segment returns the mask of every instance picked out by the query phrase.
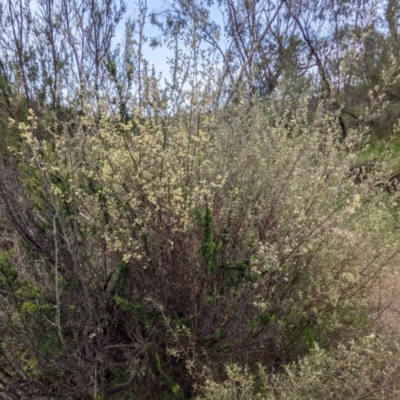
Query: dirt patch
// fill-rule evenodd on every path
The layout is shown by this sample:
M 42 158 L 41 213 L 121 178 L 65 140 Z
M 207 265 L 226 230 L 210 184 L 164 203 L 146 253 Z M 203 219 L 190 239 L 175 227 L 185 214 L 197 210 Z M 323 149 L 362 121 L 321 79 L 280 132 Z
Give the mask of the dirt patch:
M 396 277 L 398 278 L 389 280 L 382 284 L 376 295 L 376 299 L 378 303 L 380 312 L 379 313 L 379 320 L 389 327 L 398 331 L 400 331 L 400 277 Z

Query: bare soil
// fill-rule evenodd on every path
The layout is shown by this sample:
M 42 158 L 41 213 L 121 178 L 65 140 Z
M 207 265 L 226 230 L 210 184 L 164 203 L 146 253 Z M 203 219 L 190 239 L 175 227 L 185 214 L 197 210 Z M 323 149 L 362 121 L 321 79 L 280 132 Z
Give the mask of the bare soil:
M 384 282 L 379 289 L 376 294 L 376 299 L 379 305 L 380 311 L 379 319 L 386 325 L 390 328 L 400 331 L 400 276 L 399 278 Z

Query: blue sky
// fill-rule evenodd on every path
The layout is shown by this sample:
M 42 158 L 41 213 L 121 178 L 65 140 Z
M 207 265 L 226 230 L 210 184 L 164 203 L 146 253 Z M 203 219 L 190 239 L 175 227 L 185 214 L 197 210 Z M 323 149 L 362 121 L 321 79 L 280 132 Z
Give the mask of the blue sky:
M 164 46 L 153 49 L 146 44 L 143 49 L 143 55 L 149 62 L 150 67 L 154 66 L 157 76 L 160 72 L 164 78 L 169 76 L 169 67 L 167 63 L 167 59 L 172 57 L 172 52 Z M 147 0 L 148 15 L 153 12 L 159 12 L 165 10 L 173 0 Z M 159 37 L 160 33 L 157 27 L 150 24 L 149 17 L 145 29 L 145 34 L 149 39 L 152 37 Z M 127 1 L 127 10 L 126 17 L 137 15 L 137 1 Z M 122 39 L 124 32 L 124 21 L 119 26 L 116 33 L 116 41 Z M 222 21 L 222 17 L 220 11 L 214 6 L 212 18 L 217 21 Z
M 168 76 L 169 67 L 167 63 L 167 59 L 172 56 L 171 51 L 164 46 L 153 49 L 146 44 L 143 49 L 144 57 L 149 61 L 150 67 L 153 66 L 157 74 L 162 73 L 163 77 Z M 166 2 L 163 0 L 147 0 L 148 14 L 155 11 L 160 11 L 166 8 Z M 149 18 L 145 27 L 145 34 L 149 39 L 153 37 L 160 35 L 159 29 L 150 24 Z M 126 17 L 137 15 L 136 9 L 137 11 L 136 1 L 127 3 L 127 10 Z M 120 24 L 116 39 L 122 38 L 124 31 L 124 22 Z
M 149 63 L 151 69 L 153 65 L 157 75 L 161 73 L 163 78 L 169 78 L 169 66 L 166 61 L 173 56 L 172 52 L 164 45 L 153 49 L 146 43 L 143 48 L 143 53 L 144 57 Z M 145 26 L 145 36 L 148 36 L 148 43 L 152 37 L 156 37 L 160 38 L 160 33 L 159 29 L 150 23 L 150 14 L 153 12 L 159 12 L 167 9 L 170 4 L 173 4 L 174 0 L 147 0 L 147 16 L 148 14 L 147 22 Z M 122 41 L 125 33 L 125 24 L 126 18 L 131 17 L 134 19 L 138 14 L 138 3 L 145 0 L 126 0 L 127 4 L 127 11 L 123 19 L 117 27 L 114 39 L 114 44 Z M 220 12 L 215 6 L 214 8 L 212 18 L 217 21 L 222 21 L 222 17 Z M 32 10 L 36 11 L 40 0 L 30 0 L 30 5 Z

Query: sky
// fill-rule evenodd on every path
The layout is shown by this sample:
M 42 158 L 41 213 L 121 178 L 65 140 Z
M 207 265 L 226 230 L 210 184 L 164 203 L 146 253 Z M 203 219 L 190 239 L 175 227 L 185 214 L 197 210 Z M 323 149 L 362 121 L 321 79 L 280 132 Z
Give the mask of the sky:
M 150 23 L 150 14 L 153 12 L 160 12 L 166 10 L 170 4 L 174 3 L 174 0 L 147 0 L 147 20 L 145 26 L 144 32 L 148 39 L 148 43 L 143 46 L 143 56 L 149 63 L 150 70 L 154 67 L 157 77 L 161 74 L 163 78 L 170 78 L 169 66 L 166 61 L 173 56 L 173 52 L 164 45 L 154 49 L 149 46 L 150 39 L 154 37 L 162 39 L 160 30 Z M 138 2 L 145 2 L 146 0 L 125 0 L 127 4 L 127 10 L 122 21 L 118 24 L 115 34 L 114 41 L 114 45 L 123 41 L 125 33 L 125 23 L 128 17 L 135 19 L 138 15 Z M 217 7 L 214 7 L 211 17 L 216 21 L 222 21 L 222 16 Z M 30 0 L 29 5 L 34 12 L 38 9 L 38 4 L 41 0 Z M 201 2 L 203 0 L 197 0 Z
M 160 72 L 164 78 L 169 77 L 169 67 L 167 63 L 168 58 L 172 57 L 172 52 L 164 46 L 153 49 L 147 44 L 143 49 L 143 54 L 145 59 L 148 60 L 150 68 L 154 66 L 157 76 Z M 148 15 L 153 12 L 159 12 L 165 10 L 169 3 L 173 2 L 173 0 L 147 0 Z M 149 39 L 152 37 L 160 37 L 160 32 L 157 27 L 153 26 L 150 22 L 148 17 L 145 29 L 145 34 Z M 137 15 L 137 1 L 128 2 L 127 7 L 127 11 L 125 18 Z M 125 19 L 118 26 L 115 39 L 118 41 L 122 39 L 124 35 L 124 29 Z M 212 19 L 222 22 L 222 16 L 220 11 L 215 6 L 213 9 Z
M 153 49 L 147 44 L 143 47 L 144 58 L 149 61 L 150 69 L 153 65 L 157 75 L 161 72 L 163 77 L 167 77 L 169 74 L 169 67 L 167 63 L 168 58 L 172 57 L 171 51 L 164 46 Z M 166 6 L 165 0 L 147 0 L 148 13 L 162 11 Z M 160 34 L 159 30 L 151 24 L 148 17 L 145 29 L 145 34 L 149 39 L 152 37 L 158 37 Z M 127 11 L 125 18 L 130 16 L 134 17 L 137 13 L 136 1 L 134 2 L 128 2 Z M 125 19 L 123 20 L 118 27 L 116 34 L 116 39 L 118 40 L 123 38 L 124 34 L 124 29 Z

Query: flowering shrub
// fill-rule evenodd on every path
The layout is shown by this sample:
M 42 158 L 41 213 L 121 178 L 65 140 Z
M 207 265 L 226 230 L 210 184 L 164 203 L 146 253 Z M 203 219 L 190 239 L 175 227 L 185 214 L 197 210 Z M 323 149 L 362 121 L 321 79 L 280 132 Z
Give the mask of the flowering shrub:
M 338 347 L 328 352 L 318 347 L 311 350 L 309 355 L 303 358 L 299 363 L 286 366 L 283 373 L 272 375 L 262 368 L 258 369 L 257 374 L 252 374 L 246 369 L 241 368 L 236 365 L 226 365 L 227 379 L 221 383 L 208 379 L 197 398 L 206 400 L 219 399 L 227 400 L 236 399 L 324 399 L 389 399 L 398 398 L 400 393 L 399 382 L 398 341 L 390 339 L 385 335 L 377 336 L 373 333 L 358 340 L 340 344 Z
M 28 246 L 22 261 L 14 256 L 14 266 L 7 264 L 0 289 L 10 291 L 1 328 L 7 360 L 19 360 L 25 371 L 20 380 L 30 382 L 30 392 L 85 398 L 120 398 L 124 396 L 188 398 L 204 383 L 205 368 L 213 374 L 204 398 L 212 398 L 210 390 L 227 376 L 223 364 L 233 361 L 246 369 L 261 363 L 266 382 L 278 389 L 292 378 L 268 378 L 269 371 L 282 372 L 285 365 L 307 355 L 299 376 L 313 363 L 323 370 L 332 360 L 322 349 L 335 348 L 343 355 L 343 344 L 367 333 L 381 310 L 371 295 L 379 283 L 393 272 L 399 261 L 395 198 L 372 184 L 379 175 L 357 185 L 347 176 L 358 155 L 347 150 L 358 138 L 356 130 L 343 143 L 337 116 L 328 102 L 321 102 L 311 117 L 308 99 L 277 98 L 250 106 L 241 102 L 224 111 L 209 113 L 206 108 L 169 117 L 140 113 L 126 122 L 105 108 L 95 115 L 88 112 L 74 121 L 75 129 L 49 125 L 47 141 L 36 139 L 38 126 L 32 113 L 28 125 L 20 124 L 24 144 L 15 153 L 19 170 L 5 170 L 2 182 L 4 208 Z M 298 377 L 288 398 L 309 398 Z M 244 371 L 250 390 L 254 378 Z M 231 395 L 219 398 L 252 398 Z

